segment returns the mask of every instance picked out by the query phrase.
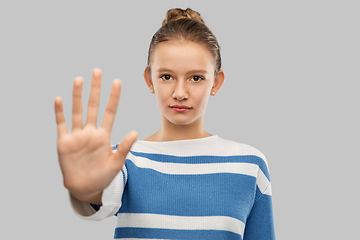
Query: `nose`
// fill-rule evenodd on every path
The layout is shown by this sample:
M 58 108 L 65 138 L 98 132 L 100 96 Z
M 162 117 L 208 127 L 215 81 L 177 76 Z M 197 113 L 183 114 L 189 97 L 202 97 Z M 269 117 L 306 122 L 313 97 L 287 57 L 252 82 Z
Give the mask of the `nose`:
M 188 99 L 189 97 L 189 95 L 186 84 L 186 81 L 179 81 L 175 83 L 177 84 L 176 85 L 172 96 L 175 99 L 179 100 L 179 101 Z

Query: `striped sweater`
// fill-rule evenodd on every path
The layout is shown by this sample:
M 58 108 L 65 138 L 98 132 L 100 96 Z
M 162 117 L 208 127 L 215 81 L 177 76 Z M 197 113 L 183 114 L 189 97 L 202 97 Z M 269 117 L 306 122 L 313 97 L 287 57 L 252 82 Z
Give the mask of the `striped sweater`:
M 263 154 L 254 148 L 247 145 L 223 139 L 217 136 L 211 136 L 206 138 L 164 142 L 136 141 L 127 157 L 126 163 L 123 168 L 108 187 L 104 190 L 102 198 L 103 206 L 96 206 L 80 202 L 75 199 L 71 199 L 73 208 L 82 218 L 90 220 L 100 220 L 113 215 L 117 215 L 117 223 L 115 231 L 115 239 L 145 238 L 150 239 L 214 239 L 271 240 L 275 239 L 272 205 L 271 186 L 267 163 Z

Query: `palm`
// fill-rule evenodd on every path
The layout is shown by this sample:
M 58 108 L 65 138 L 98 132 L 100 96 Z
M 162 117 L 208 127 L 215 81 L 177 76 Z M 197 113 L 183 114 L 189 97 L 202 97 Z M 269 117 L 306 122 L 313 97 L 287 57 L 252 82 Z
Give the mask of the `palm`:
M 103 175 L 105 174 L 104 168 L 107 164 L 106 161 L 112 154 L 110 148 L 109 138 L 108 134 L 100 129 L 96 129 L 88 126 L 81 131 L 76 131 L 71 134 L 63 137 L 58 140 L 58 152 L 61 165 L 66 183 L 66 185 L 75 184 L 82 185 L 84 190 L 89 188 L 91 186 L 97 191 L 101 190 L 101 179 L 105 179 Z M 92 184 L 89 187 L 88 184 Z
M 59 160 L 64 179 L 64 186 L 69 189 L 71 194 L 81 200 L 91 199 L 94 196 L 100 193 L 109 185 L 112 180 L 121 169 L 125 161 L 125 157 L 136 138 L 136 133 L 131 133 L 126 136 L 119 146 L 118 151 L 114 154 L 112 151 L 110 143 L 111 131 L 117 108 L 121 87 L 120 81 L 115 80 L 112 87 L 110 97 L 102 123 L 100 127 L 96 127 L 96 122 L 100 97 L 101 75 L 100 70 L 94 70 L 90 95 L 86 125 L 82 124 L 82 108 L 81 97 L 82 79 L 75 79 L 74 83 L 73 98 L 72 132 L 67 131 L 60 97 L 55 100 L 55 110 L 58 129 L 58 140 L 57 144 Z

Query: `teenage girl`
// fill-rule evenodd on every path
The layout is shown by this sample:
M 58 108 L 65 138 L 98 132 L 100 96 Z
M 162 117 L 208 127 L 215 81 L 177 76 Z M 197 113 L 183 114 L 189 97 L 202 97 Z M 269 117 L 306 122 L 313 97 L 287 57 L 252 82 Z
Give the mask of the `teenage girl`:
M 210 96 L 215 96 L 224 82 L 224 73 L 221 69 L 220 48 L 216 38 L 205 24 L 199 13 L 189 9 L 170 9 L 161 27 L 153 36 L 148 53 L 148 63 L 144 73 L 144 78 L 149 91 L 156 96 L 156 101 L 161 113 L 161 128 L 154 134 L 143 140 L 136 140 L 137 132 L 130 132 L 116 147 L 110 144 L 111 131 L 117 109 L 121 86 L 121 81 L 115 79 L 112 85 L 110 96 L 101 126 L 96 125 L 100 95 L 101 72 L 98 68 L 93 70 L 86 122 L 83 126 L 82 111 L 82 91 L 83 79 L 79 78 L 74 79 L 73 95 L 72 128 L 71 132 L 67 132 L 61 97 L 55 98 L 55 110 L 58 133 L 57 149 L 65 186 L 69 191 L 72 206 L 78 215 L 85 219 L 100 220 L 113 215 L 117 215 L 117 224 L 115 230 L 115 238 L 179 239 L 216 239 L 271 240 L 275 238 L 272 207 L 271 186 L 266 159 L 262 153 L 250 146 L 223 139 L 206 131 L 203 126 L 205 110 Z

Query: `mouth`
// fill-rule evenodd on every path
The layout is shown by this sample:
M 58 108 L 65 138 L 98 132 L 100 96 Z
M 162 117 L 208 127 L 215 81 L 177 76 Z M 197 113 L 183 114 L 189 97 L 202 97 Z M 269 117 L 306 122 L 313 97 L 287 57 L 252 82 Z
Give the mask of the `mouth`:
M 171 105 L 170 108 L 172 108 L 174 111 L 179 112 L 185 112 L 193 108 L 185 105 Z

